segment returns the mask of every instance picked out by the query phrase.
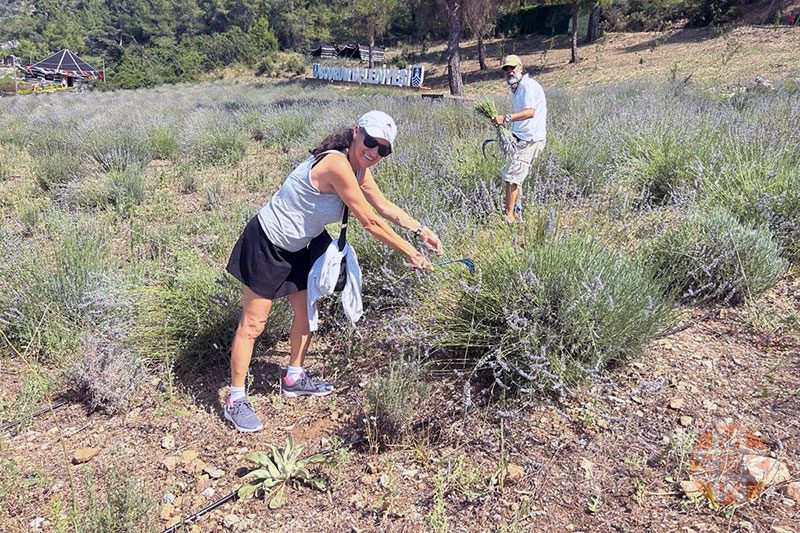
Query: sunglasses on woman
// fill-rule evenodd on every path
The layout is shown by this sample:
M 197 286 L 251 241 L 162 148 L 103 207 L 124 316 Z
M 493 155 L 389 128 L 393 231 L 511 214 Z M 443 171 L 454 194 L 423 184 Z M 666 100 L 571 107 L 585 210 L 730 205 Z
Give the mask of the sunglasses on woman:
M 378 153 L 381 157 L 385 157 L 392 153 L 391 147 L 380 143 L 374 138 L 364 131 L 364 145 L 368 148 L 373 148 L 378 145 Z

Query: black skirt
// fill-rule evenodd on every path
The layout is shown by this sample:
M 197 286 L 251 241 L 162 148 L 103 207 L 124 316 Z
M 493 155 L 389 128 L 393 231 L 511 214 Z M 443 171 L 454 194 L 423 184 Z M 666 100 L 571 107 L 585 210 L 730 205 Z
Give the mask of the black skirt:
M 274 299 L 307 289 L 307 280 L 311 265 L 309 251 L 307 247 L 295 252 L 285 250 L 271 243 L 263 231 L 256 215 L 248 223 L 233 249 L 227 265 L 227 271 L 258 295 L 268 299 Z

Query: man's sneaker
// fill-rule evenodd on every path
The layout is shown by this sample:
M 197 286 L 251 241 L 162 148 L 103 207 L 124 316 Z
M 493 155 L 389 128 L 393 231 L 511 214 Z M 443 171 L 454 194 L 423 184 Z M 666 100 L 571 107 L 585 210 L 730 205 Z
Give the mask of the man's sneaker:
M 231 422 L 238 431 L 243 432 L 254 432 L 262 430 L 263 426 L 260 420 L 253 410 L 246 397 L 236 401 L 231 401 L 230 395 L 226 402 L 224 413 L 225 418 Z
M 303 376 L 290 385 L 288 385 L 285 378 L 281 380 L 282 390 L 284 395 L 290 397 L 296 397 L 304 395 L 323 396 L 330 394 L 334 388 L 332 384 L 325 381 L 315 380 L 304 374 Z

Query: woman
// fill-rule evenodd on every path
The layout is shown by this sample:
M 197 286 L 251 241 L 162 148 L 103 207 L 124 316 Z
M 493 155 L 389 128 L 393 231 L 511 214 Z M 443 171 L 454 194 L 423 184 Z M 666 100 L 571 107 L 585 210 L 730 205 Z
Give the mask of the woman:
M 243 283 L 243 310 L 233 341 L 231 359 L 231 386 L 224 413 L 237 430 L 245 432 L 259 431 L 263 426 L 246 398 L 244 386 L 255 341 L 264 329 L 274 299 L 288 295 L 294 315 L 290 333 L 290 357 L 288 369 L 281 383 L 282 392 L 289 397 L 305 395 L 323 396 L 333 391 L 331 383 L 311 379 L 302 368 L 310 342 L 306 297 L 307 280 L 311 265 L 308 248 L 310 241 L 324 230 L 325 225 L 341 221 L 345 204 L 369 233 L 407 257 L 413 269 L 430 271 L 432 266 L 429 260 L 413 246 L 394 232 L 374 211 L 420 238 L 432 252 L 441 253 L 442 244 L 436 234 L 383 196 L 368 168 L 390 154 L 397 131 L 393 118 L 379 110 L 363 114 L 354 127 L 330 136 L 311 152 L 312 156 L 296 167 L 270 201 L 248 224 L 232 251 L 227 270 Z

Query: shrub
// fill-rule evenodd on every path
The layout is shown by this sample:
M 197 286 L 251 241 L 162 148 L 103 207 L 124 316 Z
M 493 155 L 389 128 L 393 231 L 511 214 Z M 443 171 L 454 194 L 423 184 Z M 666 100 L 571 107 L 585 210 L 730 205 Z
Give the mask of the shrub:
M 274 113 L 265 122 L 262 132 L 262 141 L 265 147 L 270 148 L 278 148 L 285 151 L 298 139 L 306 133 L 307 123 L 309 118 L 303 111 L 288 110 L 281 113 Z
M 121 172 L 129 169 L 143 170 L 153 158 L 151 144 L 146 134 L 134 125 L 126 124 L 111 124 L 107 126 L 95 126 L 85 132 L 81 139 L 81 148 L 106 172 Z
M 267 55 L 259 60 L 257 65 L 255 74 L 258 76 L 270 76 L 274 75 L 277 71 L 278 67 L 278 63 L 277 59 L 275 55 Z
M 487 235 L 478 245 L 486 250 L 478 266 L 478 279 L 472 283 L 451 283 L 452 289 L 443 291 L 436 296 L 434 346 L 451 355 L 457 355 L 478 368 L 490 368 L 498 385 L 505 389 L 527 392 L 546 389 L 562 391 L 574 385 L 587 375 L 627 361 L 640 354 L 644 345 L 663 323 L 671 307 L 661 284 L 654 281 L 644 266 L 597 243 L 578 236 L 535 245 L 535 235 L 526 235 L 524 248 Z
M 149 130 L 148 137 L 149 148 L 152 155 L 153 159 L 176 159 L 180 152 L 180 145 L 177 130 L 171 127 L 159 126 Z
M 743 222 L 751 222 L 755 224 L 767 224 L 783 248 L 782 255 L 794 262 L 800 261 L 800 173 L 791 161 L 774 161 L 774 156 L 765 156 L 762 151 L 747 156 L 738 152 L 729 158 L 721 168 L 704 181 L 702 191 L 709 203 L 721 206 L 734 214 Z
M 168 363 L 175 361 L 180 371 L 188 371 L 211 361 L 227 358 L 241 309 L 241 283 L 217 267 L 210 267 L 193 260 L 194 254 L 183 253 L 175 272 L 162 286 L 154 287 L 142 293 L 137 305 L 142 327 L 141 337 L 137 342 L 142 346 L 147 346 L 153 356 Z M 290 312 L 284 301 L 280 300 L 273 306 L 264 336 L 269 341 L 278 338 L 288 330 Z
M 75 179 L 83 177 L 84 171 L 84 165 L 82 155 L 55 148 L 48 148 L 36 151 L 33 157 L 33 169 L 35 182 L 45 191 L 53 190 Z
M 51 355 L 63 353 L 66 349 L 75 347 L 76 339 L 75 329 L 86 315 L 85 295 L 97 285 L 101 275 L 106 269 L 106 237 L 94 224 L 77 223 L 50 213 L 45 238 L 42 242 L 30 241 L 24 245 L 7 234 L 3 240 L 4 252 L 0 258 L 0 273 L 5 283 L 0 296 L 0 321 L 14 339 L 24 344 L 31 342 Z M 36 329 L 41 322 L 43 330 Z
M 721 208 L 713 208 L 709 210 L 693 210 L 683 221 L 668 229 L 647 246 L 645 254 L 656 275 L 666 283 L 670 289 L 676 291 L 680 300 L 686 302 L 720 302 L 728 304 L 736 304 L 771 287 L 782 275 L 786 267 L 786 261 L 780 258 L 778 246 L 766 227 L 740 223 L 731 213 Z
M 202 166 L 233 166 L 240 162 L 245 155 L 248 139 L 247 132 L 229 115 L 223 112 L 202 110 L 189 117 L 182 139 L 183 149 L 195 164 Z
M 627 176 L 632 186 L 640 192 L 645 203 L 658 205 L 679 202 L 686 196 L 688 190 L 696 188 L 691 171 L 692 162 L 696 157 L 697 145 L 689 142 L 678 132 L 667 131 L 665 132 L 651 132 L 634 136 L 626 140 L 619 163 L 623 175 Z
M 140 169 L 134 167 L 130 167 L 124 170 L 114 170 L 109 173 L 108 196 L 111 202 L 121 211 L 127 211 L 131 208 L 142 203 L 145 194 L 144 177 Z
M 307 63 L 303 55 L 298 53 L 290 53 L 285 57 L 283 64 L 283 71 L 295 75 L 303 75 L 306 71 Z
M 160 530 L 157 509 L 157 503 L 148 486 L 135 476 L 133 472 L 118 462 L 110 468 L 105 477 L 105 502 L 99 498 L 97 489 L 88 473 L 85 482 L 88 497 L 86 509 L 78 520 L 81 533 L 105 533 L 115 531 L 134 531 L 146 533 L 152 533 Z
M 20 150 L 12 145 L 6 146 L 0 144 L 0 181 L 3 181 L 9 178 L 16 173 L 20 163 Z
M 145 377 L 145 365 L 148 359 L 137 347 L 135 343 L 138 327 L 136 319 L 134 292 L 120 280 L 115 281 L 104 276 L 97 283 L 94 289 L 86 293 L 83 299 L 87 317 L 85 331 L 80 337 L 80 347 L 71 366 L 64 368 L 68 381 L 85 399 L 90 410 L 101 409 L 112 414 L 126 409 L 132 396 Z
M 368 383 L 366 393 L 366 402 L 369 427 L 377 430 L 375 435 L 378 441 L 384 443 L 395 441 L 402 437 L 408 429 L 418 403 L 427 395 L 429 387 L 422 377 L 423 372 L 418 362 L 401 362 L 391 361 L 385 374 L 374 378 Z

